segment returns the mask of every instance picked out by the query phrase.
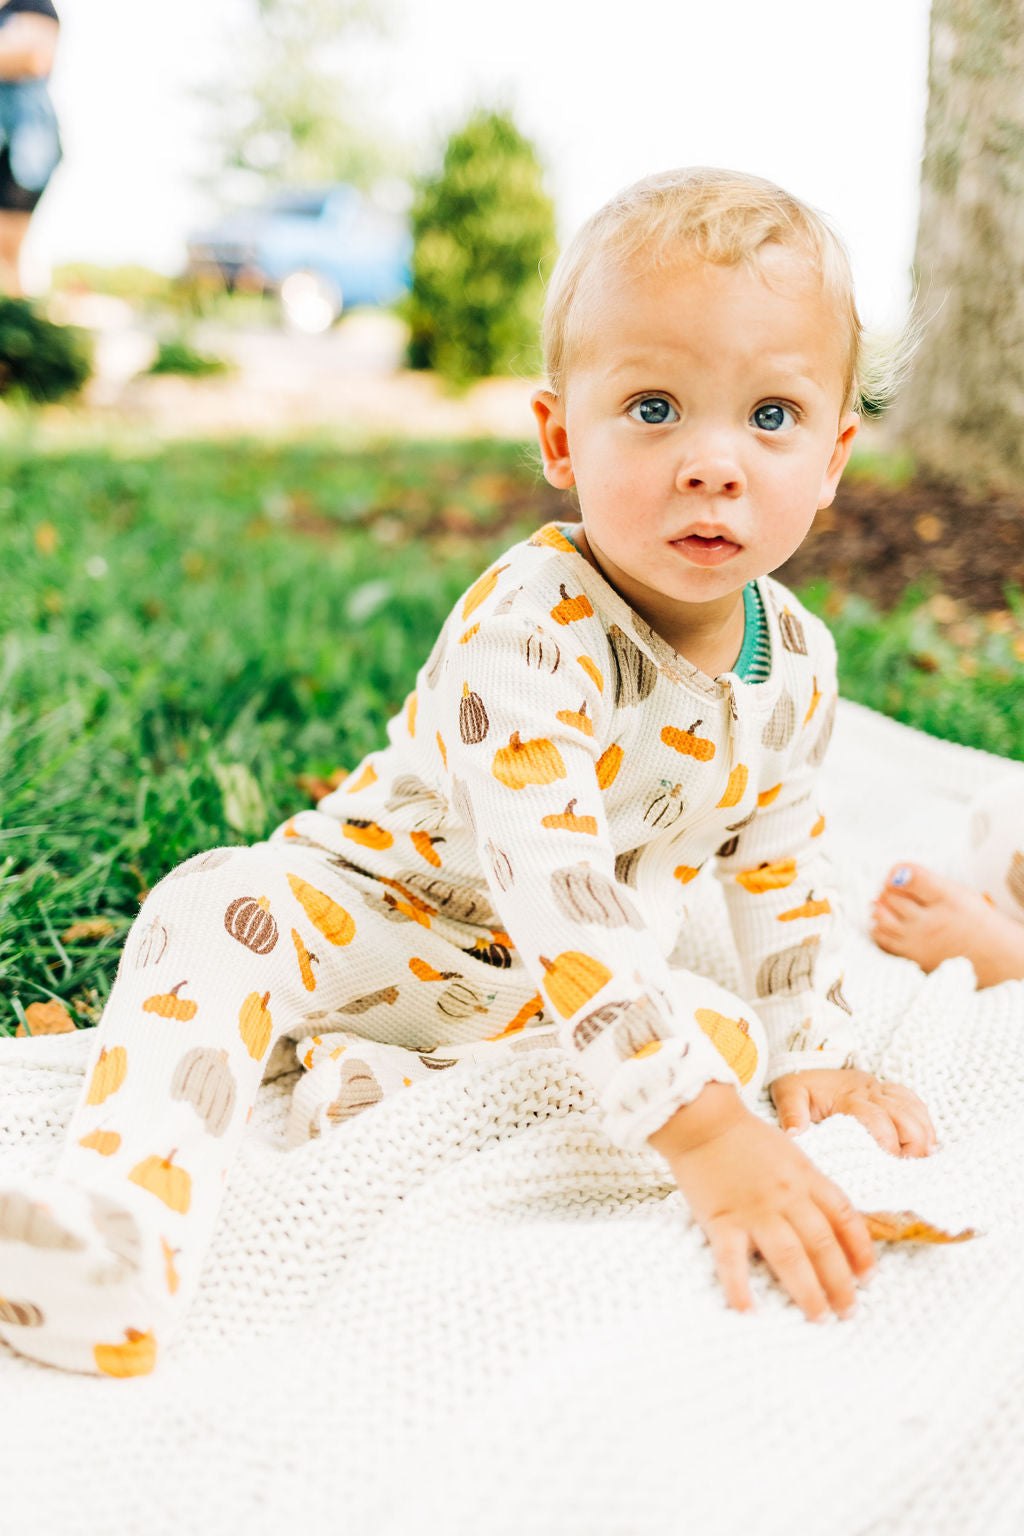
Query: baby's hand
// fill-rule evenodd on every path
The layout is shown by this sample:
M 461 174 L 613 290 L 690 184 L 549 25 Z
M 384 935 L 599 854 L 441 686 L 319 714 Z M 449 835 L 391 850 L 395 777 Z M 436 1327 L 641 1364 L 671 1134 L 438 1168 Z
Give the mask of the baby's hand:
M 852 1315 L 856 1304 L 855 1278 L 866 1279 L 875 1269 L 874 1249 L 865 1222 L 839 1188 L 826 1179 L 784 1134 L 746 1109 L 731 1086 L 710 1082 L 695 1099 L 648 1140 L 665 1157 L 694 1217 L 707 1236 L 729 1305 L 741 1311 L 754 1309 L 749 1280 L 750 1250 L 759 1252 L 787 1292 L 811 1321 L 824 1321 L 830 1309 L 843 1318 Z
M 935 1132 L 925 1106 L 915 1093 L 902 1085 L 882 1082 L 869 1073 L 852 1069 L 813 1069 L 783 1076 L 771 1083 L 770 1092 L 783 1130 L 794 1134 L 833 1114 L 848 1114 L 860 1120 L 885 1150 L 899 1156 L 924 1156 L 934 1151 L 937 1144 Z

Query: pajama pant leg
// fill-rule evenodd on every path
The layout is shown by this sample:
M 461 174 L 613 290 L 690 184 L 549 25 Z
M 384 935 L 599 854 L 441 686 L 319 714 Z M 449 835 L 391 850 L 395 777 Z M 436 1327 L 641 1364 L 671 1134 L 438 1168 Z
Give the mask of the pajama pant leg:
M 194 1292 L 221 1198 L 225 1174 L 244 1130 L 272 1043 L 288 1030 L 304 1034 L 303 1019 L 341 1009 L 350 1030 L 424 1050 L 446 1040 L 479 1038 L 502 1031 L 530 991 L 528 984 L 509 980 L 408 918 L 397 921 L 379 899 L 366 899 L 332 867 L 323 851 L 275 843 L 199 854 L 155 885 L 130 932 L 55 1175 L 30 1187 L 0 1182 L 0 1337 L 25 1354 L 73 1369 L 139 1375 L 153 1368 L 156 1352 Z
M 971 884 L 988 896 L 1001 911 L 1019 921 L 1024 921 L 1024 783 L 1019 775 L 998 781 L 977 796 L 971 806 L 968 837 L 969 843 L 967 876 Z

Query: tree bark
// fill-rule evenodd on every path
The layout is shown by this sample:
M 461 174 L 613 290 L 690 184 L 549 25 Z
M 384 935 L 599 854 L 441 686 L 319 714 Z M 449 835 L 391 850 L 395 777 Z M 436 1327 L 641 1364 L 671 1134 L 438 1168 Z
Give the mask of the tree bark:
M 924 333 L 897 415 L 896 427 L 923 475 L 950 478 L 975 487 L 1024 488 L 1024 8 L 1019 0 L 933 0 L 931 15 L 929 93 L 921 178 L 921 204 L 914 264 Z

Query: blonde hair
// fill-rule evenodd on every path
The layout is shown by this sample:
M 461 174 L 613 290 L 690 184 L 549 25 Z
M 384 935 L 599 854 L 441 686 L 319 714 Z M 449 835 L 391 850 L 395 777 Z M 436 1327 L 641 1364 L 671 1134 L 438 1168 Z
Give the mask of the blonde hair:
M 693 167 L 662 172 L 639 181 L 613 197 L 583 225 L 559 258 L 550 279 L 544 309 L 542 336 L 546 371 L 552 392 L 562 396 L 578 339 L 573 325 L 581 294 L 594 267 L 603 259 L 624 267 L 642 252 L 644 262 L 654 266 L 688 254 L 723 267 L 758 262 L 763 248 L 772 244 L 801 252 L 818 275 L 825 291 L 832 299 L 847 336 L 844 410 L 865 408 L 868 414 L 881 412 L 903 368 L 891 345 L 878 367 L 868 355 L 865 336 L 855 302 L 849 258 L 840 238 L 817 212 L 771 182 L 755 176 L 717 168 Z

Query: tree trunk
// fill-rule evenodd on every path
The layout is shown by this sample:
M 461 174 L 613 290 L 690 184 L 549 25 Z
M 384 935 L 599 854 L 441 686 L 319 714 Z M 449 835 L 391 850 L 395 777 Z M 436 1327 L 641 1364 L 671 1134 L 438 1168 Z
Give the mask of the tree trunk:
M 896 427 L 923 474 L 950 478 L 975 487 L 1024 488 L 1024 8 L 1019 0 L 932 0 L 929 91 L 921 182 L 921 205 L 914 265 L 925 331 L 898 413 Z

